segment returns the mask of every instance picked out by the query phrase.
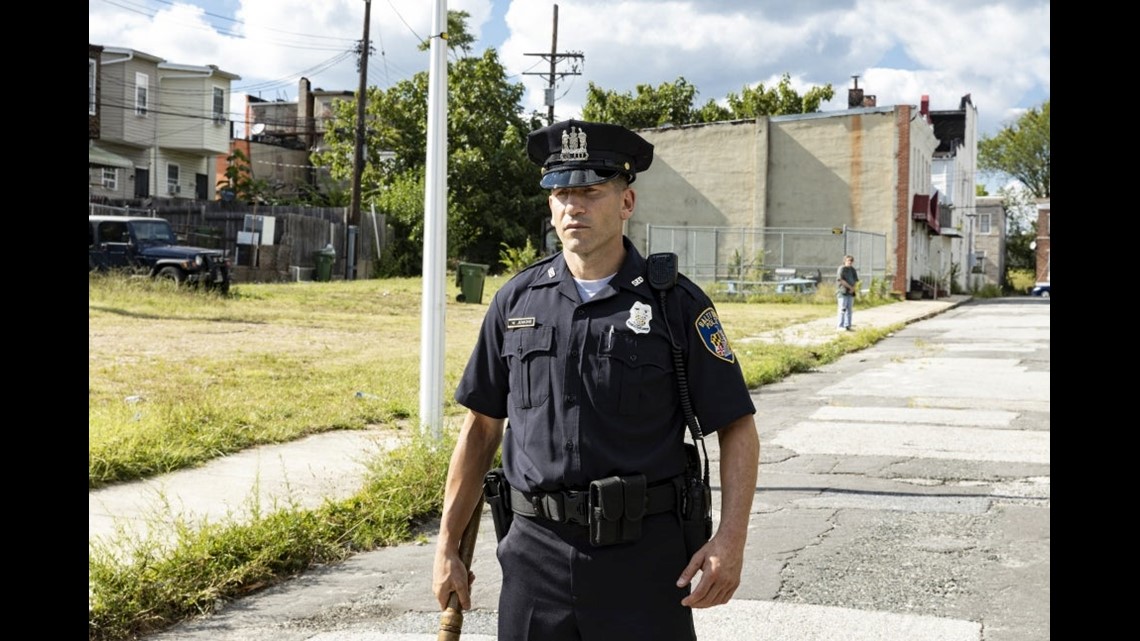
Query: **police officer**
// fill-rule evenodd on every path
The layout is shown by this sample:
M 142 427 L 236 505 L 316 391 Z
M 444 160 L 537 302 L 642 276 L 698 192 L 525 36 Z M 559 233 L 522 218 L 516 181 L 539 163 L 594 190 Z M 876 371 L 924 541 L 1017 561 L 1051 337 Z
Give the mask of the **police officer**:
M 459 541 L 499 446 L 515 519 L 496 550 L 503 574 L 498 621 L 500 641 L 695 640 L 691 609 L 726 604 L 739 585 L 749 516 L 756 484 L 759 446 L 751 397 L 711 300 L 682 274 L 662 304 L 647 280 L 647 263 L 622 231 L 635 209 L 636 193 L 630 185 L 653 161 L 653 146 L 634 132 L 616 125 L 570 120 L 530 132 L 527 156 L 542 168 L 541 186 L 549 190 L 550 218 L 564 249 L 522 270 L 495 294 L 454 398 L 468 410 L 451 459 L 434 567 L 433 588 L 442 609 L 454 591 L 464 609 L 471 608 L 469 583 L 475 579 L 458 558 Z M 703 432 L 719 438 L 721 499 L 718 526 L 711 539 L 692 552 L 686 550 L 673 482 L 685 471 L 685 422 L 673 357 L 674 344 L 681 346 L 691 406 Z

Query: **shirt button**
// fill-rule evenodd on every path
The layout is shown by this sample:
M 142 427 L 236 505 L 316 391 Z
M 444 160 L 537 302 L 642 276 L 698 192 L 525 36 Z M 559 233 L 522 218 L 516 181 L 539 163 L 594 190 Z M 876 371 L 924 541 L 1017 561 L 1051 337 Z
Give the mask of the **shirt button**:
M 568 451 L 573 451 L 575 447 L 573 442 L 568 440 L 565 444 L 565 450 Z
M 630 360 L 632 361 L 636 361 L 637 359 L 637 355 L 635 354 L 631 354 L 630 356 Z
M 565 401 L 569 404 L 574 404 L 576 401 L 576 396 L 572 394 L 569 394 L 565 395 Z

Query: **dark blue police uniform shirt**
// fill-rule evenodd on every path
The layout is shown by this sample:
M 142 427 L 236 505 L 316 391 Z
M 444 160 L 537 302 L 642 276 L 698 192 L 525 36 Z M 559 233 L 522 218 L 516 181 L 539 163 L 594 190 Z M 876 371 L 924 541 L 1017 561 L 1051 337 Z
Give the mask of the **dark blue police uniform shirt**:
M 686 430 L 674 369 L 670 336 L 657 293 L 646 280 L 646 261 L 625 237 L 626 257 L 619 271 L 593 299 L 583 303 L 562 253 L 539 261 L 513 277 L 496 293 L 485 316 L 479 339 L 455 393 L 457 403 L 491 417 L 508 419 L 503 442 L 504 471 L 512 487 L 529 491 L 582 490 L 594 479 L 642 472 L 650 483 L 681 474 L 686 463 L 682 444 Z M 721 327 L 712 302 L 702 290 L 682 275 L 667 297 L 673 333 L 686 355 L 685 366 L 691 405 L 706 436 L 739 417 L 756 412 L 739 365 Z

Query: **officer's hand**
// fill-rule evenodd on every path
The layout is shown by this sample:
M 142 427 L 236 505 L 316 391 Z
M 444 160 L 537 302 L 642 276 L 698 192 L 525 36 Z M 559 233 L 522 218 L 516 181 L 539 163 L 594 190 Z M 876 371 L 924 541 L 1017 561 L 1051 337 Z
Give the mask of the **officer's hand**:
M 448 553 L 437 550 L 433 568 L 433 590 L 442 610 L 446 609 L 452 592 L 458 597 L 461 610 L 469 610 L 471 606 L 470 597 L 470 587 L 475 579 L 475 573 L 467 571 L 456 550 Z
M 699 570 L 702 574 L 701 578 L 688 596 L 681 601 L 682 605 L 694 608 L 705 608 L 723 604 L 729 601 L 739 586 L 743 560 L 743 550 L 728 544 L 714 536 L 711 540 L 699 549 L 684 569 L 677 583 L 678 588 L 688 585 Z

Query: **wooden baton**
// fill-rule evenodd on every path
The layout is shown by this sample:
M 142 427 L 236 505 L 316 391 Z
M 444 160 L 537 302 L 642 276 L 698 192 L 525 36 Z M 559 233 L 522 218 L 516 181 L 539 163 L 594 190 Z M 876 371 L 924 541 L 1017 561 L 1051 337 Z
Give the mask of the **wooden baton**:
M 442 613 L 437 641 L 459 641 L 462 632 L 463 614 L 457 594 L 453 591 L 450 595 L 446 609 Z M 480 524 L 484 501 L 484 497 L 480 495 L 471 517 L 462 535 L 459 547 L 459 555 L 465 569 L 470 569 L 472 562 L 475 544 Z

